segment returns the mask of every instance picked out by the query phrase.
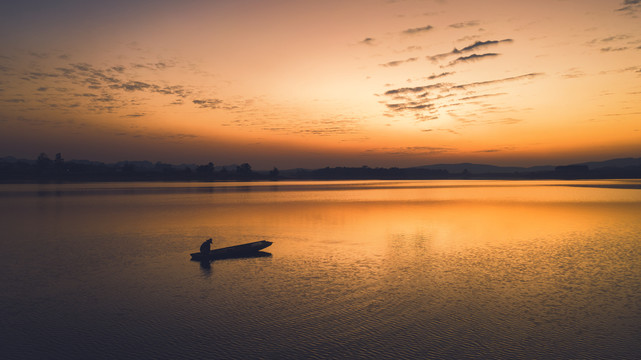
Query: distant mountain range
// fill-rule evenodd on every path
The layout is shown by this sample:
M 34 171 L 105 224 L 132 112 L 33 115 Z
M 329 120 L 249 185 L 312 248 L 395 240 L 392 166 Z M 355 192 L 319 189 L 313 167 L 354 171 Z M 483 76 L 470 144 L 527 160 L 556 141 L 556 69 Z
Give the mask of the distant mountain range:
M 546 165 L 548 166 L 519 167 L 507 167 L 482 164 L 464 163 L 458 164 L 441 164 L 420 166 L 415 168 L 419 169 L 442 170 L 446 170 L 451 173 L 460 173 L 466 170 L 471 173 L 479 174 L 515 173 L 513 172 L 525 173 L 554 171 L 558 166 Z M 619 158 L 604 161 L 594 162 L 588 162 L 573 164 L 569 164 L 564 166 L 586 166 L 592 170 L 604 168 L 620 168 L 636 166 L 641 166 L 641 158 Z

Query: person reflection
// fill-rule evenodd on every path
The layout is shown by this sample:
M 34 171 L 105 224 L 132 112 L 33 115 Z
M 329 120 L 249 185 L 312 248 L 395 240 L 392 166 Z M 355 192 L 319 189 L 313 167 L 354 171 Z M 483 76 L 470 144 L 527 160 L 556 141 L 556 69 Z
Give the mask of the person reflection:
M 208 259 L 201 259 L 200 264 L 200 266 L 202 270 L 204 275 L 210 275 L 211 273 L 211 261 Z

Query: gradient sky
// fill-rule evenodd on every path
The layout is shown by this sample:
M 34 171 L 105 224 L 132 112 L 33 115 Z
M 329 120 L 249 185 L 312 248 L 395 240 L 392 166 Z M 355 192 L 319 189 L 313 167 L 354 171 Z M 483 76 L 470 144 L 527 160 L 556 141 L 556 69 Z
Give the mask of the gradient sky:
M 227 164 L 248 162 L 256 169 L 339 166 L 410 166 L 450 162 L 475 162 L 502 165 L 545 165 L 641 156 L 641 0 L 555 0 L 521 1 L 506 0 L 290 1 L 207 1 L 191 0 L 41 1 L 4 1 L 0 7 L 0 155 L 34 159 L 41 152 L 63 154 L 64 159 L 125 160 Z

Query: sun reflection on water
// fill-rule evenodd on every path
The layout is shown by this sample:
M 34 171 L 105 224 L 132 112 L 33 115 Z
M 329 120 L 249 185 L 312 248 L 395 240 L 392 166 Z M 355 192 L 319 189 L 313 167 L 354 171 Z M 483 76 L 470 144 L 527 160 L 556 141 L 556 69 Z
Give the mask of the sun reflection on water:
M 155 184 L 150 188 L 139 184 L 24 186 L 0 189 L 5 238 L 0 255 L 9 277 L 4 298 L 12 310 L 1 314 L 15 331 L 10 335 L 15 348 L 28 345 L 35 334 L 42 340 L 29 351 L 71 354 L 111 354 L 123 359 L 143 354 L 163 356 L 206 355 L 222 357 L 331 357 L 337 354 L 363 358 L 565 357 L 629 357 L 638 353 L 638 325 L 641 320 L 641 193 L 635 182 L 486 182 L 379 182 L 232 184 Z M 206 269 L 188 260 L 203 239 L 214 237 L 214 248 L 264 239 L 275 242 L 268 250 L 272 257 L 215 261 Z M 153 332 L 161 342 L 148 338 Z M 33 262 L 34 251 L 41 255 Z

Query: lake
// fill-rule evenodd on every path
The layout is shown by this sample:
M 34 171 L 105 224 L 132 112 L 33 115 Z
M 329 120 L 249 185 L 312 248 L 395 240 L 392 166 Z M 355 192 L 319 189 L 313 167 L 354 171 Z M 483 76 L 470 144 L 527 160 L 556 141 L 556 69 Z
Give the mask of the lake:
M 3 332 L 0 342 L 4 359 L 191 359 L 195 358 L 240 359 L 414 358 L 634 359 L 641 351 L 641 180 L 582 181 L 487 181 L 359 181 L 230 183 L 117 183 L 0 185 L 2 289 L 0 304 Z M 189 261 L 189 255 L 211 236 L 214 248 L 261 240 L 273 241 L 267 257 L 219 260 L 206 264 Z

